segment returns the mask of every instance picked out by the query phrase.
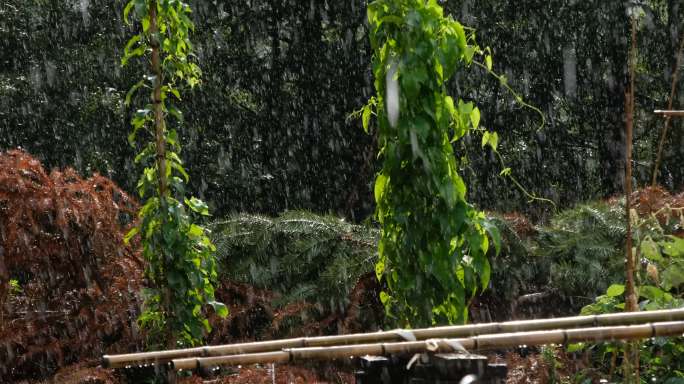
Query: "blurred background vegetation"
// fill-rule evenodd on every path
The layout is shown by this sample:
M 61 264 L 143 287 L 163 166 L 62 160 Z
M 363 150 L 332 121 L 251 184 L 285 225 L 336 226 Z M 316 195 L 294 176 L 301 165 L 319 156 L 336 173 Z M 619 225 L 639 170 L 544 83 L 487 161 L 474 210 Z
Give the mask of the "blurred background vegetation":
M 376 254 L 377 229 L 367 220 L 373 211 L 372 181 L 378 168 L 374 130 L 366 136 L 359 120 L 349 120 L 349 113 L 359 109 L 373 93 L 365 0 L 196 0 L 192 2 L 197 29 L 193 37 L 205 83 L 184 99 L 185 126 L 181 131 L 191 191 L 209 203 L 216 220 L 211 225 L 221 268 L 223 300 L 234 304 L 231 330 L 217 330 L 214 340 L 374 330 L 382 323 L 373 271 Z M 639 5 L 644 13 L 639 22 L 634 167 L 634 177 L 639 188 L 649 183 L 663 120 L 651 112 L 667 105 L 678 46 L 684 33 L 684 7 L 680 0 L 516 0 L 441 0 L 447 12 L 477 31 L 479 45 L 493 49 L 494 67 L 524 99 L 544 112 L 546 120 L 541 128 L 539 116 L 522 108 L 497 82 L 477 68 L 452 80 L 449 92 L 456 97 L 476 101 L 482 112 L 481 125 L 498 133 L 500 153 L 517 178 L 533 193 L 557 201 L 559 213 L 546 204 L 530 203 L 510 182 L 497 176 L 502 169 L 494 153 L 481 149 L 479 140 L 465 140 L 456 153 L 469 158 L 465 175 L 470 200 L 486 211 L 502 232 L 504 250 L 492 260 L 492 284 L 472 305 L 473 321 L 483 321 L 577 313 L 612 285 L 622 282 L 625 229 L 623 201 L 611 197 L 621 193 L 624 175 L 624 104 L 629 36 L 628 6 Z M 120 59 L 127 36 L 131 34 L 121 19 L 124 0 L 4 0 L 0 2 L 0 151 L 20 146 L 51 168 L 73 167 L 83 175 L 99 172 L 132 193 L 140 170 L 132 164 L 135 152 L 126 141 L 131 113 L 122 102 L 127 91 L 144 69 L 133 65 L 121 68 Z M 681 118 L 674 120 L 665 148 L 659 183 L 670 192 L 684 189 L 684 136 Z M 650 215 L 663 207 L 684 207 L 684 195 L 649 189 L 637 197 L 640 215 Z M 684 235 L 684 216 L 670 226 L 662 224 L 661 237 Z M 22 301 L 22 281 L 14 280 L 11 300 Z M 641 260 L 638 273 L 668 270 Z M 684 109 L 684 97 L 679 91 L 673 106 Z M 651 210 L 649 196 L 663 204 Z M 679 299 L 681 284 L 669 290 Z
M 370 186 L 377 168 L 374 135 L 364 135 L 360 121 L 347 119 L 349 113 L 361 107 L 372 91 L 364 1 L 236 0 L 193 1 L 197 30 L 193 37 L 204 74 L 204 85 L 185 99 L 184 157 L 190 170 L 192 192 L 208 201 L 217 217 L 239 212 L 270 214 L 299 209 L 335 214 L 357 222 L 367 218 L 374 208 Z M 546 124 L 539 130 L 539 117 L 522 108 L 493 80 L 477 69 L 450 82 L 450 94 L 477 101 L 482 111 L 482 123 L 501 137 L 500 153 L 522 183 L 533 192 L 557 201 L 562 208 L 579 202 L 613 195 L 622 189 L 624 157 L 624 97 L 628 35 L 627 1 L 522 0 L 514 2 L 487 0 L 444 1 L 447 12 L 477 30 L 480 45 L 493 48 L 495 70 L 505 74 L 511 86 L 546 114 Z M 20 146 L 41 159 L 48 168 L 71 166 L 83 174 L 99 172 L 131 191 L 134 183 L 133 151 L 126 142 L 130 113 L 121 102 L 129 87 L 137 81 L 142 68 L 120 66 L 120 58 L 128 31 L 121 20 L 123 0 L 5 0 L 0 6 L 0 150 Z M 641 0 L 644 15 L 640 23 L 634 175 L 641 186 L 649 180 L 662 121 L 651 110 L 666 107 L 676 50 L 681 34 L 684 9 L 677 0 Z M 476 139 L 457 150 L 471 159 L 466 174 L 470 199 L 484 209 L 506 212 L 518 210 L 538 218 L 548 218 L 550 207 L 530 203 L 504 179 L 496 177 L 502 169 L 493 154 L 481 151 Z M 684 187 L 684 138 L 680 121 L 674 121 L 666 146 L 660 182 L 670 190 Z M 673 105 L 684 106 L 681 95 Z

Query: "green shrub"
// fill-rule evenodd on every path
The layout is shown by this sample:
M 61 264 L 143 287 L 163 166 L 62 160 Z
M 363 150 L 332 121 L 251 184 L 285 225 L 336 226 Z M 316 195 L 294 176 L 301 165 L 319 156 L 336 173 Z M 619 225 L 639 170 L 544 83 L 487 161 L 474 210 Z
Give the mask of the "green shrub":
M 548 286 L 565 296 L 584 297 L 591 300 L 605 290 L 609 285 L 624 280 L 624 241 L 626 232 L 624 218 L 624 209 L 622 204 L 611 205 L 604 203 L 592 203 L 561 212 L 553 218 L 548 226 L 539 227 L 533 253 L 545 259 L 544 264 L 548 265 Z
M 276 309 L 298 301 L 306 301 L 315 303 L 320 312 L 343 312 L 349 303 L 349 296 L 360 277 L 373 271 L 377 258 L 376 249 L 378 230 L 366 226 L 354 225 L 334 217 L 317 215 L 307 212 L 287 212 L 276 218 L 255 215 L 241 214 L 212 224 L 212 239 L 216 246 L 220 278 L 246 283 L 258 288 L 272 290 L 278 295 L 272 304 Z
M 672 229 L 676 228 L 684 213 L 684 209 L 671 209 L 667 207 L 660 211 L 665 220 L 654 214 L 640 219 L 635 211 L 632 215 L 636 255 L 641 258 L 641 266 L 636 272 L 637 291 L 640 310 L 649 310 L 681 308 L 684 304 L 684 239 L 670 235 Z M 639 343 L 640 371 L 642 382 L 653 382 L 675 384 L 684 382 L 684 339 L 657 337 Z M 585 315 L 618 312 L 624 311 L 625 303 L 624 297 L 625 287 L 620 284 L 613 284 L 593 303 L 583 308 L 581 313 Z M 590 350 L 593 364 L 597 367 L 602 368 L 605 375 L 612 373 L 618 374 L 615 365 L 616 358 L 623 354 L 622 344 L 605 343 L 585 346 Z M 584 344 L 573 348 L 585 348 Z M 610 377 L 615 380 L 621 377 Z

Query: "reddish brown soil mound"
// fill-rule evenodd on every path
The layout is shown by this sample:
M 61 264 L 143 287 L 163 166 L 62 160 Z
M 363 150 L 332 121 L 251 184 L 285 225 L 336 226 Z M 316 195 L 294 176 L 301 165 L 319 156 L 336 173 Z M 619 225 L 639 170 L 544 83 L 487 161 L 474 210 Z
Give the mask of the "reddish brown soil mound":
M 673 195 L 659 186 L 652 188 L 646 188 L 637 192 L 633 196 L 638 213 L 641 215 L 655 214 L 663 225 L 667 220 L 675 220 L 679 219 L 681 223 L 678 230 L 673 234 L 680 237 L 684 237 L 684 218 L 683 214 L 684 204 L 684 192 L 677 195 Z
M 60 369 L 51 379 L 50 383 L 69 384 L 117 384 L 121 383 L 121 379 L 111 370 L 104 369 L 97 366 L 98 362 L 90 361 L 89 362 L 76 364 Z
M 647 187 L 632 193 L 631 199 L 634 208 L 641 218 L 655 213 L 661 224 L 665 224 L 669 220 L 676 220 L 680 218 L 680 214 L 684 208 L 684 192 L 677 194 L 673 194 L 659 186 L 654 187 Z M 608 200 L 608 204 L 615 204 L 624 196 L 617 196 Z M 674 234 L 680 237 L 684 237 L 684 224 Z
M 667 209 L 667 207 L 676 209 L 684 207 L 684 192 L 677 195 L 673 195 L 661 187 L 648 187 L 633 193 L 632 198 L 639 214 L 644 215 L 661 211 L 663 208 Z
M 293 365 L 279 365 L 264 367 L 244 367 L 238 370 L 235 374 L 210 380 L 204 380 L 197 376 L 178 381 L 183 384 L 201 384 L 209 382 L 216 384 L 328 384 L 336 384 L 347 383 L 351 384 L 355 382 L 354 376 L 350 369 L 340 369 L 329 364 L 325 368 L 321 367 L 305 367 Z
M 139 291 L 142 273 L 142 264 L 130 247 L 123 244 L 123 236 L 137 209 L 136 203 L 108 179 L 97 175 L 85 180 L 71 169 L 47 173 L 38 161 L 22 151 L 15 150 L 0 154 L 0 377 L 9 380 L 30 376 L 39 377 L 49 374 L 58 367 L 89 357 L 95 357 L 106 351 L 126 351 L 136 348 L 131 344 L 136 305 L 132 305 L 134 295 Z M 9 278 L 18 280 L 22 292 L 9 292 Z
M 527 217 L 520 213 L 516 212 L 510 212 L 502 215 L 503 219 L 507 221 L 511 226 L 518 236 L 524 239 L 533 236 L 536 232 L 535 226 Z

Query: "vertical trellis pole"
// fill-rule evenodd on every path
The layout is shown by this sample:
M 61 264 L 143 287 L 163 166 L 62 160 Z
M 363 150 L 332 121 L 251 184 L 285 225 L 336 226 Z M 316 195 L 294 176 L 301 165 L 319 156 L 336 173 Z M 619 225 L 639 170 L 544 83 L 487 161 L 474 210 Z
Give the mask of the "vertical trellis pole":
M 625 311 L 630 312 L 638 311 L 637 297 L 634 278 L 635 268 L 635 256 L 632 250 L 632 234 L 631 230 L 632 214 L 631 198 L 632 190 L 632 149 L 634 114 L 635 86 L 636 48 L 636 18 L 632 14 L 631 21 L 631 45 L 629 53 L 629 89 L 626 94 L 625 106 L 626 118 L 626 158 L 625 181 L 626 238 L 626 281 L 625 304 Z M 625 359 L 623 363 L 624 375 L 627 383 L 638 383 L 639 373 L 639 362 L 638 345 L 634 342 L 629 342 L 625 344 L 624 355 Z

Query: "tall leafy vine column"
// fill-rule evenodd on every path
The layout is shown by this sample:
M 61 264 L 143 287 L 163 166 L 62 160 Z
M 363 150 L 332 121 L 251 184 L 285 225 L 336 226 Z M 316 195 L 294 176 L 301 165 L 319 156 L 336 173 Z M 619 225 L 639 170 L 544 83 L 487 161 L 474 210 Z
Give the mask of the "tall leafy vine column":
M 490 279 L 490 266 L 487 255 L 490 244 L 487 231 L 493 237 L 498 253 L 499 235 L 495 228 L 489 225 L 483 214 L 466 201 L 466 184 L 458 173 L 461 159 L 456 156 L 452 145 L 473 130 L 479 130 L 480 111 L 471 103 L 447 95 L 446 82 L 459 70 L 471 65 L 474 55 L 484 53 L 474 42 L 474 36 L 459 23 L 444 15 L 436 0 L 375 0 L 367 6 L 376 95 L 362 111 L 364 127 L 367 131 L 372 114 L 377 116 L 379 153 L 383 166 L 375 181 L 376 217 L 382 227 L 376 271 L 379 279 L 384 278 L 388 288 L 380 294 L 390 320 L 403 326 L 416 326 L 440 323 L 461 323 L 467 321 L 467 305 L 478 289 L 485 289 Z M 483 143 L 496 148 L 497 134 L 484 132 Z M 486 55 L 485 65 L 491 71 L 491 57 Z
M 215 301 L 213 283 L 217 277 L 214 247 L 203 227 L 193 223 L 196 216 L 209 216 L 208 206 L 196 197 L 185 198 L 185 184 L 190 180 L 180 157 L 181 147 L 177 131 L 167 126 L 167 120 L 171 121 L 173 126 L 182 126 L 183 114 L 174 104 L 181 100 L 181 90 L 194 87 L 200 83 L 201 70 L 192 60 L 192 45 L 188 35 L 195 28 L 190 18 L 191 7 L 181 0 L 131 0 L 124 9 L 124 18 L 127 24 L 132 13 L 139 23 L 138 32 L 127 43 L 121 65 L 136 57 L 148 58 L 149 70 L 131 89 L 125 98 L 128 106 L 136 91 L 145 90 L 149 91 L 149 103 L 134 113 L 132 120 L 133 129 L 128 138 L 131 145 L 142 149 L 135 159 L 136 164 L 143 164 L 145 169 L 137 185 L 138 192 L 144 204 L 139 213 L 139 223 L 126 235 L 126 242 L 138 234 L 141 240 L 146 266 L 145 275 L 148 287 L 144 291 L 144 310 L 139 321 L 148 332 L 152 346 L 170 347 L 196 345 L 211 328 L 203 312 L 203 305 L 211 305 L 220 316 L 225 317 L 228 312 L 224 304 Z

